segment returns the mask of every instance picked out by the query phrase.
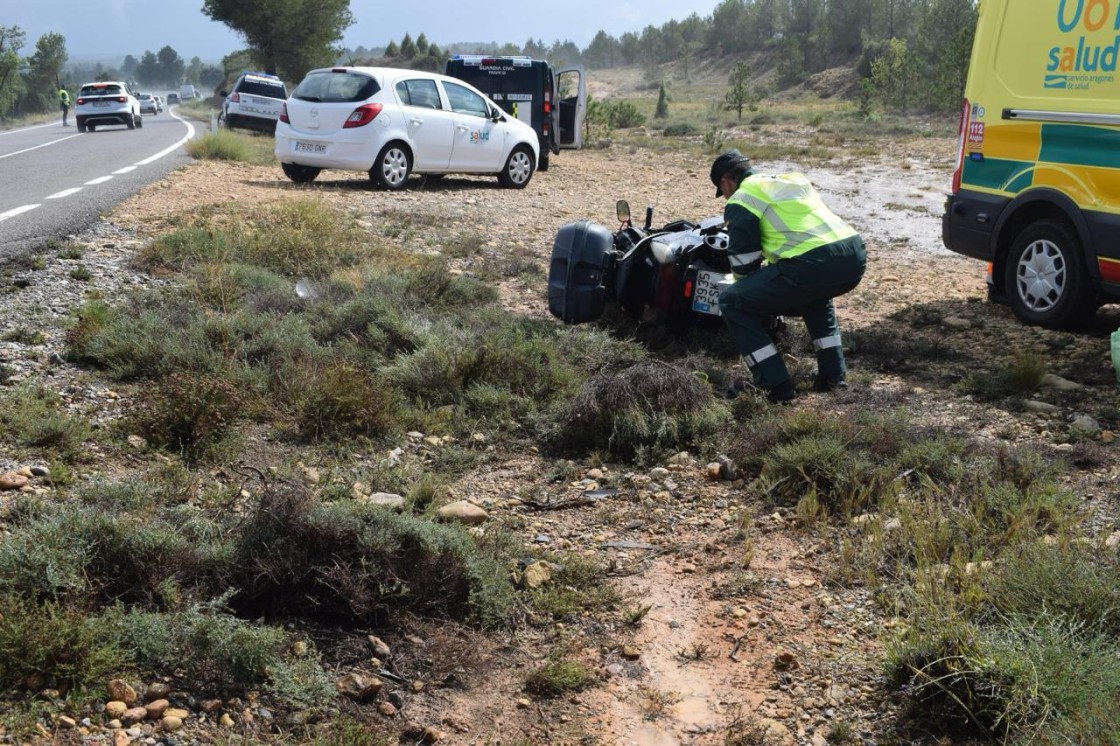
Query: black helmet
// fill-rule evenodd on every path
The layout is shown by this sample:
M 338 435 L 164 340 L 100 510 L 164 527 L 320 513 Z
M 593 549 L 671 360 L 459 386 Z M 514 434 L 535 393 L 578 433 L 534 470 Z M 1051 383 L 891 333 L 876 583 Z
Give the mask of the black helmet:
M 726 174 L 739 170 L 750 172 L 751 168 L 750 160 L 737 149 L 731 149 L 718 156 L 713 163 L 711 168 L 710 177 L 717 190 L 716 197 L 723 196 L 720 187 L 720 182 Z

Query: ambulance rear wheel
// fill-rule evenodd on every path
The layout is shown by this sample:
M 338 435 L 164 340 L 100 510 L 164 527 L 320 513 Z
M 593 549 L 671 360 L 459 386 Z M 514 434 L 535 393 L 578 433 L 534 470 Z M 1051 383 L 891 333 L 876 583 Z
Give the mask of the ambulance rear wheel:
M 1008 301 L 1017 317 L 1025 323 L 1051 328 L 1062 328 L 1075 326 L 1087 320 L 1097 309 L 1094 288 L 1085 268 L 1081 244 L 1073 229 L 1063 221 L 1045 219 L 1028 225 L 1015 238 L 1005 264 L 1005 287 Z

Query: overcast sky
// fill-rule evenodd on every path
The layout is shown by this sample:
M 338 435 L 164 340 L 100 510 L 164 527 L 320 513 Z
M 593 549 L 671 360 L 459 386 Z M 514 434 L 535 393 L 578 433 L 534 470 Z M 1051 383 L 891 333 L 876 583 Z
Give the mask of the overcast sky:
M 519 45 L 530 38 L 551 42 L 571 40 L 583 49 L 600 29 L 617 38 L 627 32 L 639 32 L 648 25 L 659 26 L 670 20 L 682 20 L 694 12 L 703 17 L 710 16 L 720 0 L 568 0 L 560 2 L 535 2 L 531 0 L 400 0 L 392 1 L 350 0 L 355 22 L 344 34 L 343 46 L 379 47 L 410 33 L 414 39 L 423 32 L 429 41 L 441 46 L 462 42 L 511 42 Z M 22 55 L 32 55 L 36 40 L 44 33 L 55 32 L 63 34 L 71 61 L 140 55 L 169 45 L 187 61 L 197 55 L 206 62 L 217 62 L 226 54 L 244 46 L 241 38 L 224 25 L 211 21 L 201 10 L 203 0 L 0 0 L 0 26 L 19 26 L 28 36 Z

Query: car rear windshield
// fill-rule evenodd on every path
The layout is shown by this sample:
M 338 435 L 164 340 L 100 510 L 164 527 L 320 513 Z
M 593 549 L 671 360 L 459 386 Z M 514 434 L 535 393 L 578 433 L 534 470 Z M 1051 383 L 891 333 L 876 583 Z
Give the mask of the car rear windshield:
M 119 85 L 102 85 L 100 86 L 88 85 L 81 88 L 80 95 L 83 96 L 120 95 L 122 92 Z
M 244 79 L 236 89 L 240 93 L 257 96 L 279 99 L 287 99 L 287 94 L 285 88 L 281 83 L 273 83 L 256 80 Z
M 309 74 L 299 85 L 292 94 L 292 98 L 314 102 L 335 103 L 348 103 L 362 101 L 374 95 L 380 90 L 380 86 L 374 78 L 361 73 L 328 71 Z

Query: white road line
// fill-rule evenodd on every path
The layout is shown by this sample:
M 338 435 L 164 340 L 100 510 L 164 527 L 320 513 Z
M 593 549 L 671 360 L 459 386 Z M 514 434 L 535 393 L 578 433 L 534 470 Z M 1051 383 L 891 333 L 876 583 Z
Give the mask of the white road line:
M 40 206 L 40 204 L 33 204 L 29 205 L 25 205 L 0 214 L 0 221 L 3 221 L 34 209 Z
M 187 135 L 174 144 L 162 151 L 150 157 L 136 163 L 137 166 L 147 165 L 173 152 L 190 140 L 194 135 L 195 130 L 192 124 L 188 121 L 183 119 L 173 112 L 170 112 L 172 117 L 184 123 L 188 129 Z
M 136 169 L 138 167 L 134 165 L 130 166 L 127 166 L 113 172 L 113 175 L 121 175 L 129 172 Z
M 96 178 L 92 180 L 85 182 L 85 186 L 90 186 L 100 184 L 109 181 L 114 177 L 110 175 Z
M 71 195 L 78 192 L 82 191 L 82 187 L 77 187 L 64 190 L 48 196 L 46 199 L 60 199 Z
M 35 146 L 3 155 L 0 155 L 0 159 L 14 156 L 29 152 L 34 150 L 63 142 L 74 137 L 79 137 L 78 133 L 73 135 L 70 135 L 51 142 L 45 143 Z
M 50 126 L 58 126 L 59 122 L 49 122 L 49 123 L 19 128 L 0 132 L 0 136 L 17 133 Z

